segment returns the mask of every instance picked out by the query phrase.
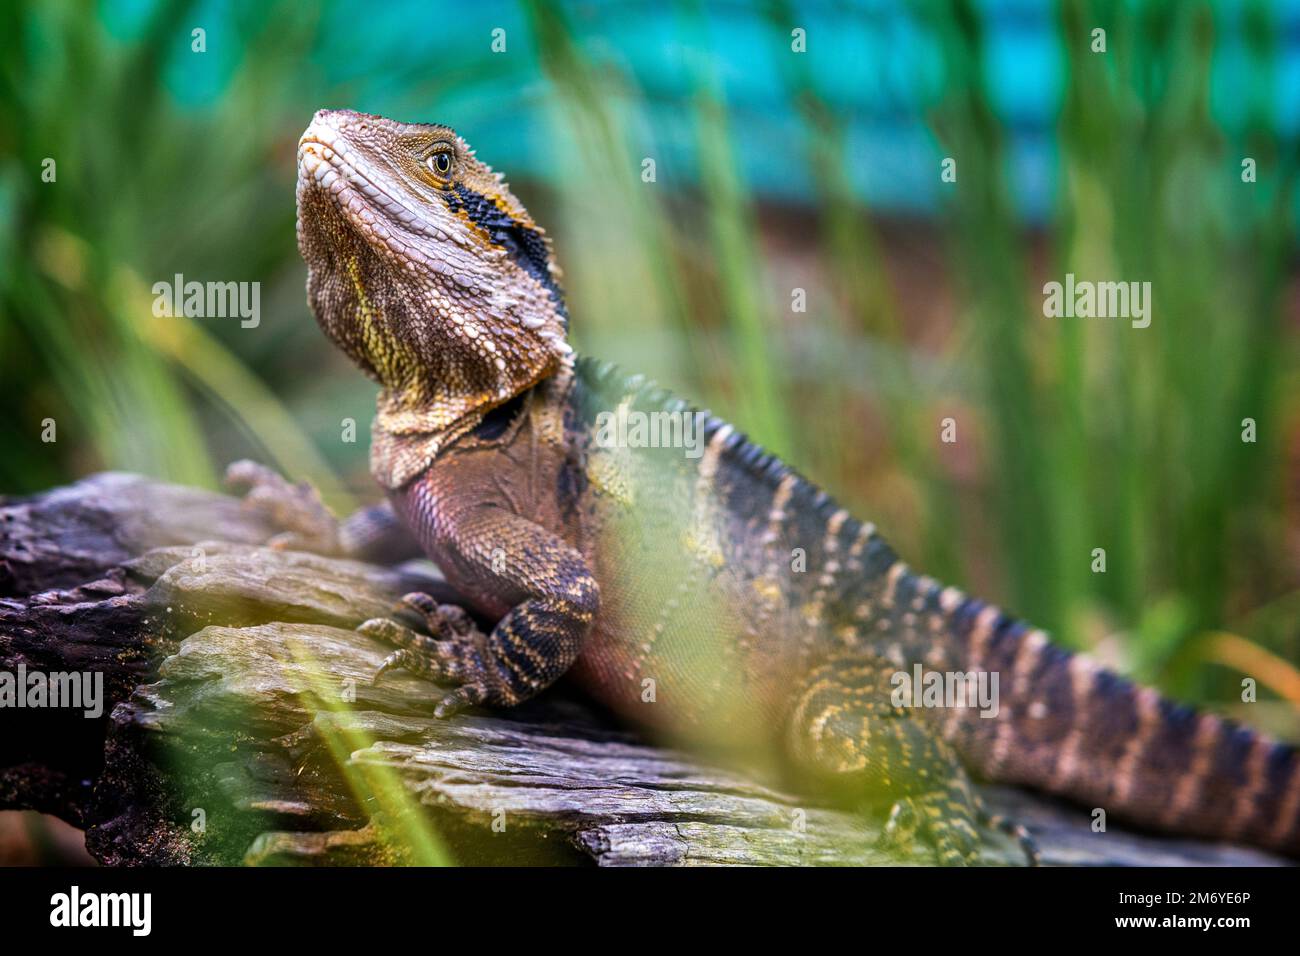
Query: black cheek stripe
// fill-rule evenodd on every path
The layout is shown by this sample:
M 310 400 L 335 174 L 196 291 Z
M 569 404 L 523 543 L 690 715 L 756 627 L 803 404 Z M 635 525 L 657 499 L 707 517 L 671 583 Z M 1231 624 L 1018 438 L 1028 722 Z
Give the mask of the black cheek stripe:
M 534 229 L 517 222 L 487 197 L 460 184 L 454 184 L 444 195 L 450 209 L 454 212 L 464 211 L 471 222 L 486 231 L 492 243 L 503 248 L 522 269 L 545 287 L 555 302 L 561 315 L 568 319 L 561 291 L 550 273 L 548 251 L 542 236 Z

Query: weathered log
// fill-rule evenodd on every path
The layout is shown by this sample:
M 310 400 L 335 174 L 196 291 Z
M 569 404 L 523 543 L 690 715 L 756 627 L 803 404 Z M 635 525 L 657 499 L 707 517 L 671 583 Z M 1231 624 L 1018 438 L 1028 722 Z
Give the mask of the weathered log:
M 67 708 L 0 709 L 0 808 L 36 808 L 85 828 L 89 852 L 108 864 L 210 863 L 591 862 L 602 864 L 860 864 L 929 862 L 923 850 L 902 857 L 876 848 L 879 823 L 816 804 L 748 776 L 644 741 L 562 687 L 509 714 L 476 713 L 442 721 L 431 716 L 441 691 L 402 673 L 373 686 L 369 679 L 389 649 L 352 630 L 360 621 L 389 611 L 398 594 L 416 589 L 447 591 L 427 562 L 391 568 L 261 547 L 276 530 L 233 498 L 119 474 L 104 474 L 33 498 L 0 500 L 0 673 L 88 671 L 103 674 L 105 702 L 98 718 Z M 1008 788 L 984 788 L 989 804 L 1029 825 L 1050 864 L 1266 864 L 1280 861 L 1253 850 L 1110 831 L 1093 833 L 1088 812 Z M 1012 842 L 991 837 L 984 861 L 1018 865 L 1022 858 Z

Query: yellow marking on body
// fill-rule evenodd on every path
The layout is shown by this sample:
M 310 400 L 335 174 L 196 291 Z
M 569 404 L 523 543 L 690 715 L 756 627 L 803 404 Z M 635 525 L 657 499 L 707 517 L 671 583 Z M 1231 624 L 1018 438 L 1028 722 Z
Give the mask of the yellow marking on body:
M 700 534 L 696 528 L 688 528 L 681 534 L 680 541 L 683 549 L 705 565 L 715 568 L 725 567 L 725 558 L 719 547 L 716 533 L 708 536 Z
M 802 734 L 806 726 L 810 727 L 807 715 L 810 707 L 817 694 L 833 686 L 832 682 L 825 678 L 821 678 L 806 687 L 799 697 L 790 717 L 790 728 Z M 820 739 L 814 736 L 815 741 Z
M 395 340 L 383 332 L 378 321 L 378 314 L 371 301 L 362 278 L 359 261 L 355 255 L 348 255 L 346 262 L 347 274 L 352 284 L 357 303 L 356 320 L 364 343 L 367 359 L 383 381 L 398 380 L 398 374 L 410 358 L 403 355 Z
M 834 631 L 836 637 L 842 645 L 848 648 L 856 647 L 859 641 L 859 635 L 857 629 L 851 625 L 842 625 Z
M 841 566 L 835 558 L 830 558 L 825 564 L 809 602 L 802 609 L 805 622 L 812 628 L 819 627 L 823 621 L 827 593 L 834 583 Z M 838 536 L 849 515 L 845 509 L 838 509 L 827 521 L 825 534 L 822 545 L 823 552 L 829 555 L 835 554 L 839 548 Z M 815 640 L 816 634 L 808 634 L 805 639 L 809 643 Z
M 489 232 L 471 218 L 466 208 L 463 205 L 452 210 L 452 214 L 461 222 L 467 226 L 469 235 L 486 249 L 499 249 L 503 247 L 493 242 Z
M 809 730 L 811 738 L 819 745 L 822 743 L 825 733 L 826 724 L 834 717 L 838 708 L 832 706 L 823 709 L 809 724 Z
M 968 657 L 968 669 L 976 671 L 983 669 L 983 660 L 997 621 L 1001 616 L 1001 612 L 997 607 L 989 605 L 982 610 L 977 617 L 971 633 Z
M 799 612 L 804 624 L 811 629 L 815 629 L 821 625 L 821 608 L 818 603 L 811 601 L 800 605 Z M 807 643 L 816 639 L 816 633 L 805 633 L 804 639 Z
M 722 448 L 733 432 L 733 427 L 724 424 L 718 428 L 706 447 L 699 466 L 699 477 L 704 488 L 708 488 L 714 479 L 719 465 Z
M 630 479 L 626 470 L 621 465 L 616 454 L 610 450 L 596 450 L 589 456 L 585 472 L 594 487 L 620 504 L 629 508 L 634 507 L 636 498 L 634 484 Z
M 875 525 L 869 521 L 861 525 L 848 554 L 848 565 L 851 571 L 861 570 L 862 566 L 860 557 L 866 545 L 875 533 Z
M 894 604 L 894 597 L 898 582 L 908 572 L 908 566 L 900 560 L 895 560 L 888 570 L 886 588 L 882 600 L 883 607 L 892 608 Z
M 730 425 L 721 425 L 709 441 L 699 462 L 695 487 L 694 517 L 691 524 L 682 535 L 682 544 L 695 558 L 708 566 L 718 569 L 726 566 L 718 531 L 717 508 L 712 491 L 720 463 L 723 446 L 734 431 Z
M 530 660 L 544 673 L 547 662 L 545 658 L 525 640 L 515 632 L 515 628 L 502 628 L 497 630 L 496 635 L 505 637 L 511 647 Z M 497 658 L 502 661 L 528 686 L 541 686 L 537 678 L 526 674 L 510 654 L 501 649 L 497 651 Z M 531 625 L 533 623 L 526 618 Z
M 773 495 L 772 502 L 767 514 L 767 524 L 759 542 L 764 549 L 770 549 L 779 540 L 782 527 L 787 515 L 785 510 L 798 480 L 795 475 L 788 473 L 783 475 Z M 758 614 L 759 621 L 766 621 L 783 600 L 783 593 L 779 585 L 773 588 L 765 588 L 762 596 L 763 600 L 759 607 Z M 770 551 L 761 578 L 774 582 L 779 582 L 780 556 L 774 549 Z
M 847 511 L 841 508 L 834 512 L 828 520 L 826 527 L 826 533 L 823 544 L 824 550 L 829 553 L 833 553 L 838 550 L 838 536 L 849 515 Z
M 785 508 L 789 501 L 798 480 L 794 474 L 786 473 L 781 479 L 774 493 L 773 500 L 767 516 L 767 526 L 761 543 L 771 546 L 779 537 L 780 531 L 786 517 Z

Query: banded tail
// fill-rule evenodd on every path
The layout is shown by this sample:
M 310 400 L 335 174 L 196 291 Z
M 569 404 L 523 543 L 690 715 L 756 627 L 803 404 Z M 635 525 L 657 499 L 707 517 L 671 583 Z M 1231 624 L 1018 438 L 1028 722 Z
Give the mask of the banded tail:
M 1105 811 L 1115 817 L 1159 830 L 1246 843 L 1300 858 L 1300 751 L 1227 719 L 1178 704 L 1105 669 L 1092 660 L 1050 644 L 1046 635 L 950 588 L 937 596 L 968 670 L 1000 674 L 1000 714 L 995 718 L 981 718 L 968 708 L 941 729 L 971 768 L 991 780 L 1032 786 Z

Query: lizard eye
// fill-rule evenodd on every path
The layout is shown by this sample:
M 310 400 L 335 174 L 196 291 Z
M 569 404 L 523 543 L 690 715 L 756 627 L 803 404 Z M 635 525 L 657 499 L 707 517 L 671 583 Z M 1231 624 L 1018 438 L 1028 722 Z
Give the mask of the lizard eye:
M 451 172 L 452 166 L 452 156 L 450 151 L 441 150 L 431 154 L 426 161 L 428 168 L 437 176 L 441 178 L 447 178 Z

